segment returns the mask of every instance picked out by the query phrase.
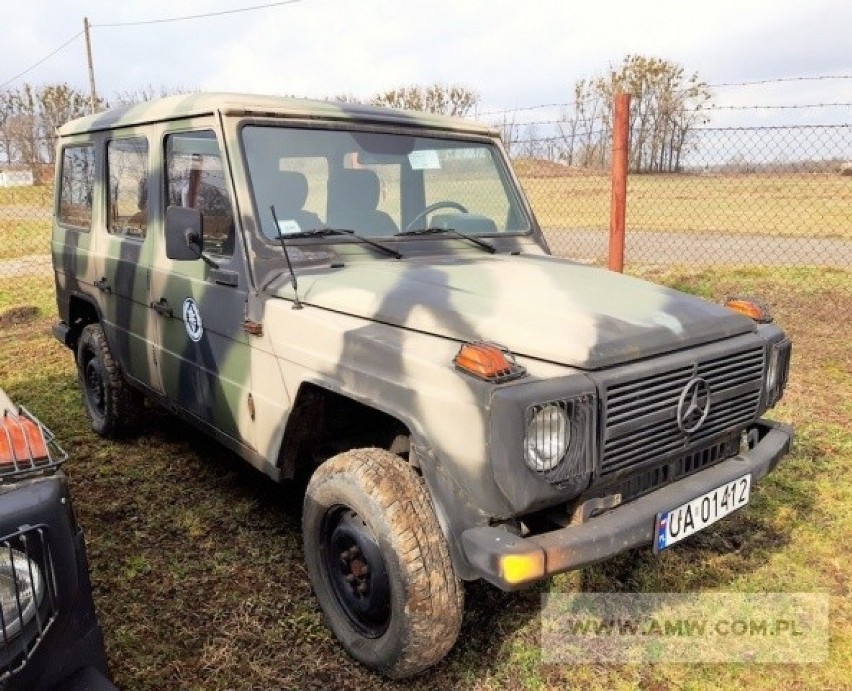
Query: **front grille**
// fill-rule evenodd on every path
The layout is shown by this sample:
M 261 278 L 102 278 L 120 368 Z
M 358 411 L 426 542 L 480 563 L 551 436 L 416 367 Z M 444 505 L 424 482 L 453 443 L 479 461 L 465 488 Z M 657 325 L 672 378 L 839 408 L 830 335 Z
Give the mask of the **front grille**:
M 617 494 L 621 495 L 621 503 L 626 503 L 677 480 L 681 479 L 731 457 L 738 453 L 740 440 L 738 435 L 733 435 L 711 445 L 691 451 L 662 464 L 657 464 L 597 489 L 590 496 L 601 497 Z
M 628 379 L 616 379 L 605 384 L 605 420 L 601 474 L 606 475 L 629 470 L 646 463 L 684 454 L 688 450 L 742 427 L 755 418 L 760 403 L 764 370 L 764 345 L 749 343 L 723 354 L 696 355 L 693 359 L 676 358 L 673 366 L 662 371 L 658 363 L 649 374 Z M 697 376 L 708 383 L 710 394 L 710 407 L 706 418 L 692 433 L 682 432 L 677 419 L 678 403 L 687 384 Z
M 24 528 L 0 539 L 0 645 L 0 682 L 23 667 L 36 649 L 57 617 L 57 596 L 55 570 L 49 544 L 46 525 Z

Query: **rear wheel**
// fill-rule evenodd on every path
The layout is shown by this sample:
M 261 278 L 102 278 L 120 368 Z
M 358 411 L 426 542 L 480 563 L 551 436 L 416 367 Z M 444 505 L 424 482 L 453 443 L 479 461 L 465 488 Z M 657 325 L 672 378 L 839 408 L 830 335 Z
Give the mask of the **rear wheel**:
M 463 588 L 452 567 L 447 546 L 422 479 L 404 460 L 386 450 L 369 448 L 350 451 L 334 457 L 318 468 L 308 486 L 303 509 L 303 530 L 306 561 L 313 586 L 328 623 L 348 652 L 364 665 L 395 679 L 412 675 L 440 661 L 453 646 L 459 633 L 463 609 Z
M 142 406 L 142 396 L 126 384 L 113 357 L 100 324 L 89 324 L 83 330 L 77 343 L 77 369 L 84 403 L 91 421 L 92 429 L 101 436 L 113 438 L 125 435 L 137 430 Z

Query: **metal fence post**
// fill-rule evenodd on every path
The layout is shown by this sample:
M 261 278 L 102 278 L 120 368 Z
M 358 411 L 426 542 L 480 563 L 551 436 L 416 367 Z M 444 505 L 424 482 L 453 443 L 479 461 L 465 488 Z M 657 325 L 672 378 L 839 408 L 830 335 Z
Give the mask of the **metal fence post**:
M 612 160 L 610 226 L 608 268 L 613 271 L 623 272 L 624 262 L 625 228 L 627 192 L 629 116 L 630 95 L 626 93 L 616 93 L 614 97 L 613 109 L 612 146 Z

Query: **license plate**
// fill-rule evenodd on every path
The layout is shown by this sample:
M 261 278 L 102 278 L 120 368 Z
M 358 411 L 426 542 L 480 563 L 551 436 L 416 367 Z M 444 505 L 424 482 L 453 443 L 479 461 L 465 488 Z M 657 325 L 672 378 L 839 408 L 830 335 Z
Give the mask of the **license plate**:
M 655 547 L 656 553 L 705 528 L 746 505 L 749 501 L 751 477 L 750 473 L 731 481 L 667 512 L 657 515 Z

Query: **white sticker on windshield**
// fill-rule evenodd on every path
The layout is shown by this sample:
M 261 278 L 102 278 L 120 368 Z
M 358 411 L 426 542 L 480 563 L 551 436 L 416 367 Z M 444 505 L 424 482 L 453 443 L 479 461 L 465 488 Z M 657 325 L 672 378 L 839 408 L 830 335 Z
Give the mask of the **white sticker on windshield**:
M 288 234 L 301 232 L 301 229 L 297 221 L 292 219 L 286 220 L 278 220 L 279 233 L 284 234 Z
M 408 156 L 412 170 L 419 170 L 440 169 L 441 167 L 437 150 L 416 150 L 409 153 Z

